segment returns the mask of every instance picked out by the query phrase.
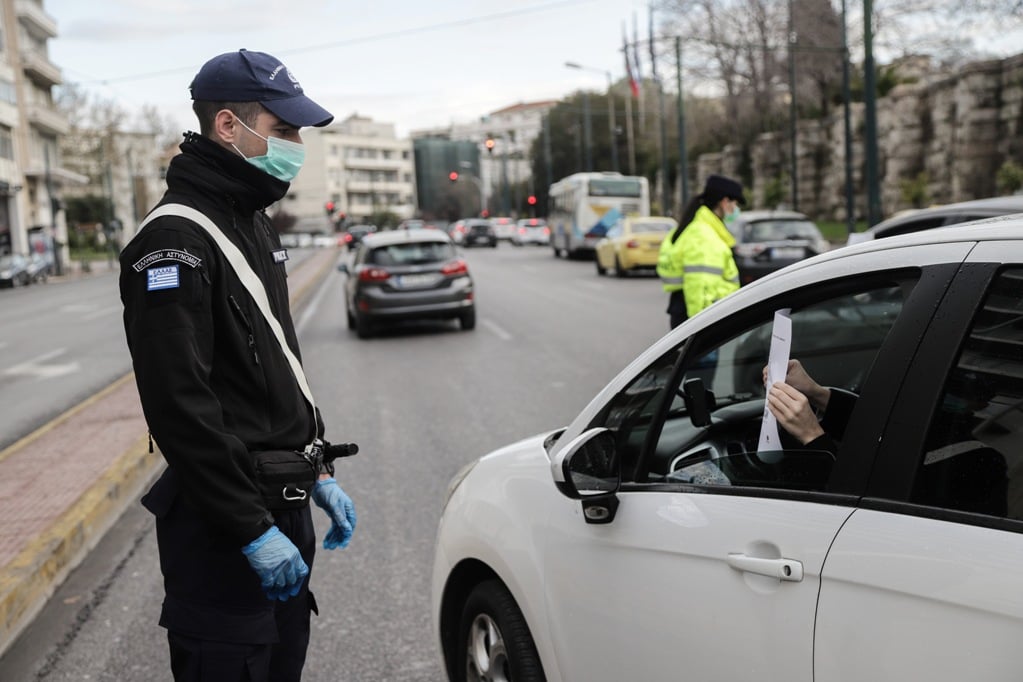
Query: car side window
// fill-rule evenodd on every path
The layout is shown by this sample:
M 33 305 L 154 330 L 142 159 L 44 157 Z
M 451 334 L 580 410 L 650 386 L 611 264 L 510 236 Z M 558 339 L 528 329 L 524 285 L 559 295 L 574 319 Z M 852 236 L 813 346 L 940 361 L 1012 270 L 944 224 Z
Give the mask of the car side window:
M 599 425 L 614 431 L 626 482 L 665 482 L 803 490 L 825 490 L 837 452 L 807 449 L 782 432 L 783 449 L 772 454 L 757 452 L 765 401 L 762 373 L 769 356 L 774 310 L 759 309 L 737 333 L 733 318 L 728 320 L 725 333 L 713 327 L 655 362 L 612 400 Z M 801 304 L 790 311 L 793 329 L 791 353 L 819 383 L 851 396 L 846 412 L 830 419 L 838 428 L 833 439 L 840 445 L 843 428 L 878 352 L 901 311 L 915 279 L 877 281 L 874 286 L 823 296 L 805 291 L 795 298 Z M 656 430 L 656 440 L 648 444 L 650 428 Z
M 1009 268 L 999 274 L 976 314 L 956 363 L 947 379 L 925 441 L 925 451 L 918 464 L 911 499 L 914 503 L 940 508 L 1023 520 L 1023 268 Z

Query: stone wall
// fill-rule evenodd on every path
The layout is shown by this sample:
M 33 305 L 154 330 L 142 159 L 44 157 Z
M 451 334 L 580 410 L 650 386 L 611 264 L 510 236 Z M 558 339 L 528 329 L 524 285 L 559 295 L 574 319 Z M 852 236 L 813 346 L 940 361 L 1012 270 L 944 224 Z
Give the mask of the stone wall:
M 970 63 L 953 74 L 922 74 L 916 82 L 899 85 L 877 101 L 878 161 L 882 217 L 912 206 L 953 202 L 998 195 L 996 173 L 1007 159 L 1023 164 L 1023 54 L 1004 59 Z M 843 109 L 839 106 L 828 119 L 798 121 L 796 150 L 798 187 L 798 209 L 819 220 L 845 221 L 845 150 Z M 754 185 L 749 190 L 754 208 L 766 208 L 769 191 L 784 187 L 784 204 L 789 204 L 790 145 L 787 131 L 762 134 L 749 151 Z M 851 107 L 853 185 L 857 220 L 863 218 L 866 211 L 864 132 L 864 104 L 855 102 Z M 701 155 L 697 161 L 697 189 L 711 172 L 739 176 L 743 150 L 728 146 L 719 153 Z

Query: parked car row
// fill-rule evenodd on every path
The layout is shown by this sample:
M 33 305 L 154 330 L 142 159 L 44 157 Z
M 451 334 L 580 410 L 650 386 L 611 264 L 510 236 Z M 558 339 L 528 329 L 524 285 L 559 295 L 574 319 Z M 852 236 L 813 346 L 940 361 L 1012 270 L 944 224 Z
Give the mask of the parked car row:
M 34 253 L 30 256 L 25 256 L 18 254 L 9 254 L 0 256 L 0 286 L 9 288 L 23 286 L 33 283 L 45 283 L 53 272 L 52 262 L 44 254 Z

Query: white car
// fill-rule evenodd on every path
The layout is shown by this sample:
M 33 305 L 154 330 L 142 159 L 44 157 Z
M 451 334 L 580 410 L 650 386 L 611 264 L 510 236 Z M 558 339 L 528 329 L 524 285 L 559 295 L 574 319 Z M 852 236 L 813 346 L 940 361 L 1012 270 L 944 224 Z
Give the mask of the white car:
M 545 219 L 541 218 L 527 218 L 525 219 L 519 219 L 516 224 L 515 230 L 512 235 L 511 240 L 514 245 L 519 246 L 530 244 L 536 245 L 547 246 L 550 244 L 550 231 Z
M 432 601 L 437 639 L 451 680 L 771 680 L 829 682 L 840 680 L 1016 680 L 1023 666 L 1023 469 L 1023 218 L 894 237 L 831 251 L 762 278 L 697 314 L 639 355 L 566 427 L 527 438 L 467 464 L 450 483 L 436 541 Z M 790 340 L 788 356 L 780 341 L 771 359 L 782 367 L 790 356 L 830 392 L 822 424 L 826 435 L 805 447 L 764 421 L 764 381 L 773 335 Z
M 511 241 L 515 232 L 516 222 L 513 218 L 507 217 L 493 217 L 489 219 L 495 230 L 498 241 Z

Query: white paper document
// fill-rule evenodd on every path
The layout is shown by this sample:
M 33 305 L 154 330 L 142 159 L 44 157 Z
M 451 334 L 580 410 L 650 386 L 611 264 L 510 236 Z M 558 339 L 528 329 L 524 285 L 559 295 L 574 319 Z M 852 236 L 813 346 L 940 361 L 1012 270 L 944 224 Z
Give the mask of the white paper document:
M 775 381 L 784 381 L 790 356 L 792 328 L 791 318 L 789 317 L 790 309 L 783 309 L 775 311 L 768 362 L 768 373 L 765 394 L 769 391 Z M 765 399 L 762 423 L 758 445 L 758 452 L 777 451 L 781 449 L 777 420 L 769 410 Z

